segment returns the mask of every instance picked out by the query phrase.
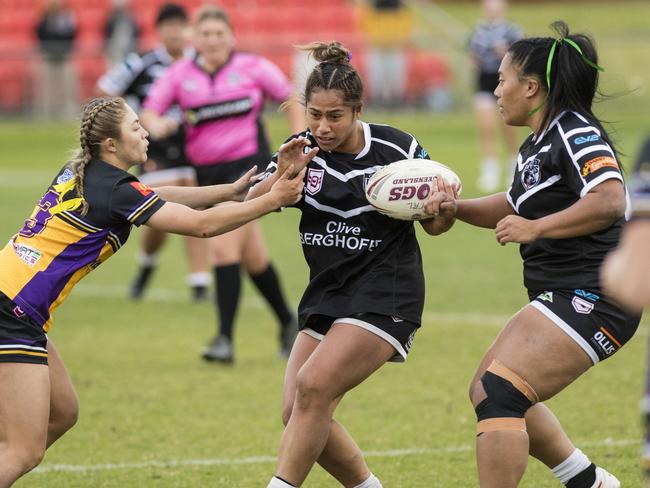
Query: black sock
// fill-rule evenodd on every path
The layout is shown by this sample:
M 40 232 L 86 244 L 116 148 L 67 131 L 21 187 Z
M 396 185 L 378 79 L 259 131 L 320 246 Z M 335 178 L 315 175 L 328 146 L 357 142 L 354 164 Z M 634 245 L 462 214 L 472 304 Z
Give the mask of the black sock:
M 591 488 L 596 480 L 596 465 L 592 462 L 589 467 L 582 471 L 567 482 L 565 486 L 568 488 Z
M 216 290 L 216 298 L 217 312 L 219 319 L 219 334 L 227 337 L 232 340 L 234 320 L 237 311 L 241 288 L 240 263 L 230 265 L 214 267 Z
M 272 264 L 270 262 L 268 266 L 262 273 L 255 275 L 249 275 L 257 288 L 271 306 L 282 326 L 289 324 L 292 320 L 293 316 L 287 305 L 286 301 L 283 295 L 280 283 L 277 275 Z

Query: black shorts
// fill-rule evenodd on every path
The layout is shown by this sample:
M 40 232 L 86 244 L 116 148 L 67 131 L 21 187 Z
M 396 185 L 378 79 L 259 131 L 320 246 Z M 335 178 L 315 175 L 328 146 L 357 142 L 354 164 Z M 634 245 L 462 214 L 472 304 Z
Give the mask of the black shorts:
M 47 338 L 42 328 L 34 322 L 11 300 L 5 295 L 0 292 L 0 362 L 43 364 L 48 365 Z
M 405 362 L 419 324 L 410 322 L 394 317 L 371 313 L 358 313 L 343 318 L 339 318 L 323 315 L 311 315 L 301 330 L 317 340 L 322 340 L 332 326 L 338 323 L 344 323 L 358 326 L 380 337 L 392 345 L 397 353 L 388 361 L 395 362 Z
M 257 165 L 259 170 L 264 170 L 270 159 L 265 159 L 261 158 L 257 155 L 229 162 L 195 166 L 198 184 L 200 186 L 218 185 L 232 183 L 238 179 L 255 165 Z
M 631 314 L 626 312 L 597 293 L 584 290 L 556 290 L 538 293 L 530 303 L 570 336 L 589 356 L 594 364 L 611 356 L 627 342 L 631 339 L 638 327 L 642 315 Z
M 489 93 L 491 96 L 498 85 L 499 74 L 495 73 L 479 72 L 477 79 L 477 84 L 476 89 L 477 93 Z

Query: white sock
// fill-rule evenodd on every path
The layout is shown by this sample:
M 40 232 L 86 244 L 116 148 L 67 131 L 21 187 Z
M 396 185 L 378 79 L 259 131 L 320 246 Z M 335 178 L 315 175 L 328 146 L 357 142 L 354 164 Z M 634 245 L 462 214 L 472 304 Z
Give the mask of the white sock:
M 380 481 L 376 476 L 371 473 L 370 473 L 369 477 L 364 481 L 360 484 L 354 487 L 355 488 L 382 488 L 382 485 Z
M 569 480 L 590 466 L 591 462 L 587 456 L 579 449 L 576 448 L 568 458 L 551 470 L 556 477 L 557 477 L 562 484 L 566 484 Z
M 208 272 L 196 272 L 190 274 L 186 276 L 186 281 L 187 285 L 192 286 L 209 286 L 211 282 L 211 274 Z
M 152 267 L 157 265 L 158 261 L 158 254 L 147 254 L 141 251 L 137 255 L 137 260 L 140 265 L 144 267 Z
M 282 480 L 275 476 L 270 480 L 270 481 L 268 485 L 267 484 L 267 488 L 297 488 L 292 485 Z

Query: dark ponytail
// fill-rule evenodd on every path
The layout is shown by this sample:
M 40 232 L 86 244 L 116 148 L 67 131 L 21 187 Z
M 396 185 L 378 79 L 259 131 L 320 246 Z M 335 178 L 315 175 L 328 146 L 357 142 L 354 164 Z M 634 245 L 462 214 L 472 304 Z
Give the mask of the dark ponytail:
M 555 21 L 550 25 L 557 37 L 542 37 L 521 39 L 512 44 L 508 50 L 512 64 L 519 70 L 521 78 L 533 76 L 537 78 L 547 94 L 545 101 L 530 114 L 537 110 L 544 111 L 540 127 L 546 128 L 555 117 L 564 111 L 574 111 L 580 114 L 601 130 L 605 139 L 607 137 L 600 121 L 593 113 L 592 106 L 597 91 L 599 76 L 598 57 L 594 41 L 585 34 L 571 34 L 565 21 Z M 546 70 L 550 58 L 550 67 Z

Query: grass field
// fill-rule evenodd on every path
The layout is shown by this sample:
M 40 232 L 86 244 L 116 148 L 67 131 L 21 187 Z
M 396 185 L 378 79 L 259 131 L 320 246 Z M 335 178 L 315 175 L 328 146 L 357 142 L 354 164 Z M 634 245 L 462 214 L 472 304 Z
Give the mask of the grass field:
M 148 298 L 139 304 L 126 300 L 127 285 L 132 276 L 138 236 L 136 231 L 124 249 L 82 282 L 56 314 L 51 336 L 65 360 L 81 399 L 81 415 L 78 425 L 50 449 L 42 466 L 18 483 L 17 487 L 263 487 L 273 473 L 276 450 L 281 431 L 280 404 L 284 362 L 277 358 L 276 324 L 247 281 L 236 334 L 237 363 L 231 367 L 203 363 L 198 357 L 203 344 L 214 334 L 215 320 L 211 304 L 192 305 L 184 283 L 185 267 L 180 238 L 171 238 Z M 423 324 L 406 365 L 389 364 L 345 398 L 336 414 L 368 455 L 368 462 L 387 488 L 471 487 L 477 485 L 473 445 L 476 418 L 465 393 L 478 361 L 508 317 L 526 302 L 517 247 L 498 247 L 492 233 L 459 223 L 447 234 L 433 239 L 420 233 L 427 280 L 427 298 Z M 647 337 L 647 323 L 621 352 L 591 372 L 549 403 L 575 442 L 594 460 L 617 474 L 626 488 L 640 485 L 638 456 L 641 436 L 638 403 L 642 388 Z M 0 132 L 0 236 L 8 237 L 17 230 L 75 142 L 76 126 L 1 121 Z M 646 2 L 616 2 L 617 8 L 604 4 L 543 8 L 538 31 L 564 12 L 577 25 L 614 40 L 603 53 L 603 66 L 622 66 L 619 71 L 607 71 L 602 81 L 616 86 L 625 66 L 648 82 L 647 67 L 635 50 L 616 49 L 630 39 L 633 45 L 644 35 L 638 24 L 648 11 Z M 370 113 L 364 119 L 392 124 L 414 133 L 434 158 L 450 164 L 464 180 L 464 196 L 474 196 L 478 148 L 472 114 Z M 308 277 L 297 237 L 297 213 L 291 210 L 262 219 L 270 250 L 292 303 L 297 304 Z M 632 94 L 603 103 L 597 111 L 615 124 L 624 162 L 628 165 L 648 131 L 648 96 Z M 560 486 L 545 467 L 532 459 L 521 486 L 531 488 Z M 333 479 L 316 467 L 304 485 L 310 487 L 337 486 Z M 269 126 L 276 145 L 286 134 L 285 122 L 272 115 Z M 532 26 L 533 6 L 513 8 L 514 19 Z M 469 23 L 469 7 L 453 6 L 451 12 Z

